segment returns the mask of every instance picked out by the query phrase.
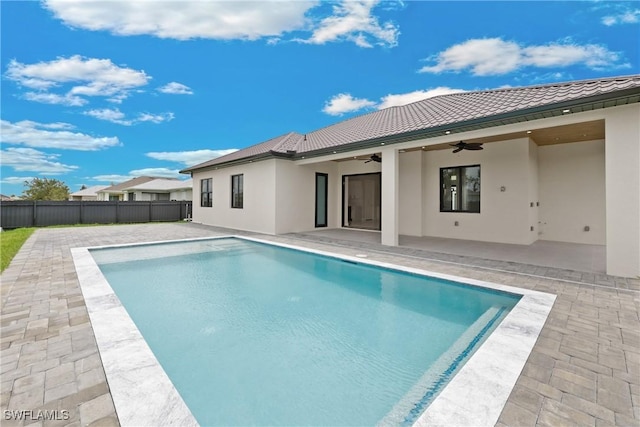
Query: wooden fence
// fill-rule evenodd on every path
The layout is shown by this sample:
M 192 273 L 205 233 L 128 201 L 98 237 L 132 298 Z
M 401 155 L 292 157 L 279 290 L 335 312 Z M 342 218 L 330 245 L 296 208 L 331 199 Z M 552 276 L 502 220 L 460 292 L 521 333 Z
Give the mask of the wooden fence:
M 138 223 L 168 221 L 177 221 L 192 217 L 192 201 L 130 201 L 123 202 L 113 201 L 1 201 L 0 206 L 0 226 L 4 229 L 11 229 L 23 227 L 81 224 Z

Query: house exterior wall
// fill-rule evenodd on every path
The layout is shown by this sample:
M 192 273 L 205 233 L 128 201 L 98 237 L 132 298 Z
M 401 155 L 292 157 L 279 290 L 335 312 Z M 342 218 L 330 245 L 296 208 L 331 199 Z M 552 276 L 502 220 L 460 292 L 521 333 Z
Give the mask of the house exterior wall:
M 275 208 L 276 198 L 276 159 L 271 159 L 263 161 L 219 169 L 193 173 L 193 189 L 196 196 L 193 205 L 193 221 L 205 224 L 271 234 L 276 234 Z M 231 175 L 243 174 L 243 209 L 231 208 Z M 200 201 L 200 185 L 201 179 L 212 178 L 212 207 L 202 207 Z
M 399 153 L 399 233 L 403 235 L 422 236 L 423 196 L 423 188 L 424 182 L 422 176 L 422 170 L 423 156 L 421 151 L 413 151 L 411 152 Z
M 170 200 L 183 201 L 189 201 L 193 200 L 193 193 L 192 189 L 181 189 L 183 190 L 171 191 L 170 194 Z
M 605 134 L 606 226 L 607 270 L 608 274 L 630 277 L 640 276 L 640 103 L 605 110 Z
M 528 244 L 535 240 L 537 224 L 529 223 L 536 217 L 530 213 L 530 193 L 535 191 L 535 184 L 531 183 L 530 165 L 535 159 L 530 157 L 530 144 L 529 137 L 485 144 L 482 151 L 463 151 L 455 154 L 448 150 L 428 151 L 423 152 L 423 178 L 424 188 L 423 219 L 423 235 L 427 236 L 518 244 Z M 481 200 L 480 213 L 440 212 L 440 168 L 473 165 L 481 166 L 480 174 Z M 503 186 L 506 191 L 500 191 Z M 529 230 L 534 225 L 534 231 Z M 459 225 L 455 226 L 457 220 Z
M 539 238 L 543 240 L 602 245 L 606 243 L 605 173 L 605 142 L 601 140 L 544 146 L 538 148 L 539 163 L 540 205 L 540 227 Z M 589 227 L 590 231 L 584 231 L 585 226 Z
M 298 232 L 316 229 L 315 224 L 315 179 L 316 173 L 326 173 L 328 177 L 328 191 L 327 228 L 334 228 L 339 226 L 339 214 L 337 209 L 336 194 L 340 185 L 337 173 L 337 165 L 333 162 L 324 162 L 311 165 L 297 165 L 293 162 L 286 160 L 276 160 L 276 233 Z

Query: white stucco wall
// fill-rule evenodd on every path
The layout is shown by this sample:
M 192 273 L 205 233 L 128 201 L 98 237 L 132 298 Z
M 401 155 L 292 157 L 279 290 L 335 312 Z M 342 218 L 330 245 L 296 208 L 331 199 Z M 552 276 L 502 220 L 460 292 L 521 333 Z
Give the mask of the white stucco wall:
M 276 175 L 276 159 L 272 159 L 242 165 L 201 172 L 193 173 L 193 186 L 195 198 L 193 205 L 193 221 L 205 224 L 244 230 L 275 234 L 276 230 L 275 211 L 276 193 L 275 189 Z M 243 195 L 243 209 L 231 208 L 231 175 L 243 174 L 244 196 Z M 200 179 L 212 178 L 212 191 L 213 207 L 200 207 Z
M 484 144 L 484 151 L 463 151 L 455 154 L 449 150 L 427 151 L 423 153 L 423 183 L 424 188 L 423 221 L 423 234 L 427 236 L 519 244 L 530 244 L 535 233 L 530 230 L 534 216 L 530 214 L 530 194 L 535 187 L 530 181 L 530 152 L 529 138 L 511 140 Z M 440 212 L 440 168 L 473 165 L 481 165 L 481 213 Z M 505 186 L 505 192 L 501 191 L 501 186 Z M 454 222 L 458 221 L 459 225 L 455 227 Z
M 592 141 L 543 146 L 538 147 L 539 192 L 541 205 L 539 209 L 540 221 L 540 240 L 546 240 L 588 244 L 606 244 L 605 173 L 605 141 Z M 584 231 L 585 226 L 589 227 L 589 232 Z
M 288 160 L 276 160 L 276 233 L 308 231 L 316 229 L 315 224 L 315 178 L 316 172 L 328 174 L 328 207 L 327 211 L 328 221 L 327 229 L 339 226 L 339 198 L 336 194 L 341 185 L 336 172 L 337 168 L 337 162 L 324 162 L 316 164 L 300 166 Z
M 399 154 L 399 231 L 401 235 L 422 236 L 423 194 L 423 187 L 422 168 L 423 156 L 421 151 L 413 151 Z
M 188 201 L 193 200 L 193 193 L 192 189 L 185 189 L 187 190 L 182 189 L 184 190 L 172 191 L 170 193 L 170 200 L 184 201 Z
M 640 276 L 640 104 L 633 104 L 605 110 L 605 164 L 606 186 L 606 234 L 607 256 L 607 274 L 631 277 Z
M 529 176 L 528 180 L 529 192 L 528 190 L 529 198 L 528 197 L 529 204 L 528 213 L 529 219 L 528 223 L 530 227 L 527 244 L 530 244 L 536 241 L 539 236 L 539 185 L 539 163 L 538 147 L 533 140 L 530 139 L 528 143 L 528 170 Z

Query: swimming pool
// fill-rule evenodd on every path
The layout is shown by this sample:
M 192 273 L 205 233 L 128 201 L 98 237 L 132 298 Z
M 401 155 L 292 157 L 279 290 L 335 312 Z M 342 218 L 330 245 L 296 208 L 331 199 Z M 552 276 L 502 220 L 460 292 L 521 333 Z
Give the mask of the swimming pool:
M 83 288 L 93 322 L 121 303 L 195 418 L 202 425 L 280 424 L 337 425 L 412 424 L 468 358 L 523 296 L 431 278 L 413 271 L 398 272 L 352 259 L 340 259 L 234 238 L 92 250 L 92 254 L 115 294 L 106 299 Z M 128 336 L 117 338 L 105 346 L 107 354 L 119 342 L 128 342 Z M 102 301 L 103 309 L 91 309 L 91 300 Z

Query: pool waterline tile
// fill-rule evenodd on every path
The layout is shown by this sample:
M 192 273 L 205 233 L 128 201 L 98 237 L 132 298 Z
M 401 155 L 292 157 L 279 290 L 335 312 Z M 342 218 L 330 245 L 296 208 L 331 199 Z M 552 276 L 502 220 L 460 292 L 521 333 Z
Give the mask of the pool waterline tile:
M 468 285 L 521 295 L 521 299 L 497 328 L 476 351 L 427 409 L 413 425 L 491 425 L 495 424 L 543 326 L 555 300 L 555 295 L 438 273 L 350 256 L 242 236 L 217 236 L 205 238 L 149 242 L 144 245 L 229 238 L 230 237 L 312 253 L 353 262 L 457 282 Z M 140 245 L 134 244 L 71 249 L 82 291 L 84 295 L 118 416 L 123 425 L 166 425 L 176 423 L 183 425 L 197 425 L 197 422 L 142 337 L 97 266 L 89 250 Z

